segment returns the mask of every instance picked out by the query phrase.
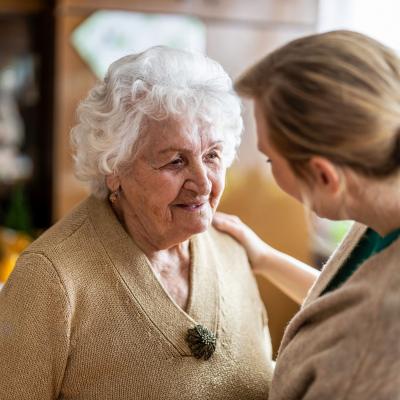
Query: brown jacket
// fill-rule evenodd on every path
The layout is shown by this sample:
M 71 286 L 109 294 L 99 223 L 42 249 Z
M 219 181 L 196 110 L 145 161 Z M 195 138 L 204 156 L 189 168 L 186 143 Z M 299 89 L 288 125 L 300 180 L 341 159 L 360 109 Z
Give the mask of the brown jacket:
M 339 289 L 320 295 L 364 233 L 366 228 L 356 223 L 348 235 L 328 262 L 300 311 L 293 319 L 286 330 L 280 349 L 272 384 L 270 400 L 324 400 L 328 399 L 341 400 L 396 400 L 400 399 L 400 238 L 384 250 L 365 261 L 359 268 Z
M 99 399 L 103 400 L 152 399 L 172 400 L 187 399 L 266 399 L 272 373 L 270 348 L 265 336 L 265 313 L 244 251 L 233 239 L 212 229 L 191 239 L 192 259 L 191 282 L 191 295 L 187 313 L 178 307 L 165 291 L 153 273 L 144 254 L 138 249 L 118 222 L 107 202 L 90 197 L 65 218 L 40 237 L 20 258 L 16 268 L 0 294 L 0 400 L 55 399 L 84 400 Z M 186 332 L 197 323 L 204 324 L 218 336 L 216 352 L 208 361 L 194 359 L 185 340 Z

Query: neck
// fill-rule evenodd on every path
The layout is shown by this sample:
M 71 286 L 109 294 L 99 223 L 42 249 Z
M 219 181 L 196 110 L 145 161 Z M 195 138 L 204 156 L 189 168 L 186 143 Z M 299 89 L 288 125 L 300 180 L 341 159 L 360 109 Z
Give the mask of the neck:
M 369 178 L 362 178 L 357 187 L 348 207 L 348 213 L 350 218 L 366 225 L 374 230 L 382 236 L 385 236 L 400 227 L 400 173 L 398 175 L 386 180 L 377 180 Z
M 162 260 L 167 261 L 168 259 L 172 260 L 177 258 L 181 259 L 189 259 L 189 239 L 181 241 L 172 241 L 169 237 L 156 238 L 147 234 L 146 229 L 137 222 L 136 218 L 128 215 L 125 215 L 121 208 L 116 204 L 112 204 L 112 208 L 121 224 L 134 241 L 137 246 L 142 250 L 149 260 L 152 265 L 160 264 Z
M 148 254 L 145 253 L 149 260 L 153 269 L 157 271 L 160 274 L 169 275 L 174 275 L 178 271 L 179 271 L 183 268 L 185 269 L 189 267 L 190 263 L 190 256 L 189 241 L 187 241 L 179 244 L 167 249 L 162 250 L 154 251 Z

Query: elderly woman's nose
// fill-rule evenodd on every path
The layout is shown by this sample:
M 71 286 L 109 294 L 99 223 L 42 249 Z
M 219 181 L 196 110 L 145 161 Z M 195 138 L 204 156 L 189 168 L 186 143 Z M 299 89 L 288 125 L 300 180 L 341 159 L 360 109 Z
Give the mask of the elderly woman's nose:
M 203 195 L 207 195 L 211 192 L 212 186 L 211 180 L 208 175 L 208 171 L 207 167 L 203 164 L 195 164 L 190 170 L 190 174 L 188 179 L 185 184 L 185 188 L 193 191 L 199 194 Z

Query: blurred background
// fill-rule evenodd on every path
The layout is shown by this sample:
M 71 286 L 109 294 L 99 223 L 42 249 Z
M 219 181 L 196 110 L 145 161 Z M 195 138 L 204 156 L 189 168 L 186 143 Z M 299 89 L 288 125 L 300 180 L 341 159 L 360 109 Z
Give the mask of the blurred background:
M 74 177 L 69 144 L 69 131 L 74 124 L 76 106 L 96 81 L 102 78 L 107 67 L 114 60 L 126 54 L 141 51 L 152 45 L 161 44 L 201 51 L 218 61 L 234 79 L 250 65 L 268 52 L 294 38 L 316 32 L 342 28 L 357 30 L 368 34 L 400 51 L 400 30 L 397 17 L 400 11 L 400 1 L 394 0 L 100 0 L 0 0 L 0 285 L 5 282 L 20 252 L 37 236 L 66 213 L 89 193 Z M 303 208 L 278 189 L 263 158 L 256 151 L 256 140 L 251 104 L 244 102 L 245 131 L 238 158 L 228 173 L 227 187 L 219 209 L 238 215 L 271 245 L 312 265 L 319 268 L 348 229 L 350 221 L 335 223 L 305 215 Z M 265 280 L 259 280 L 260 291 L 268 310 L 273 346 L 276 353 L 285 325 L 299 307 Z

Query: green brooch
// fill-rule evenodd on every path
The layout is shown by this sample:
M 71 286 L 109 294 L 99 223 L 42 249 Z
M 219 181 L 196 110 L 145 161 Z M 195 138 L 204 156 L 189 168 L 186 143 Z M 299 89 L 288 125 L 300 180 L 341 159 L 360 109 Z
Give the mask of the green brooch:
M 216 348 L 216 336 L 210 331 L 205 327 L 201 325 L 196 325 L 194 328 L 188 329 L 188 333 L 186 339 L 190 349 L 195 358 L 199 359 L 204 357 L 204 360 L 208 360 L 214 352 Z

